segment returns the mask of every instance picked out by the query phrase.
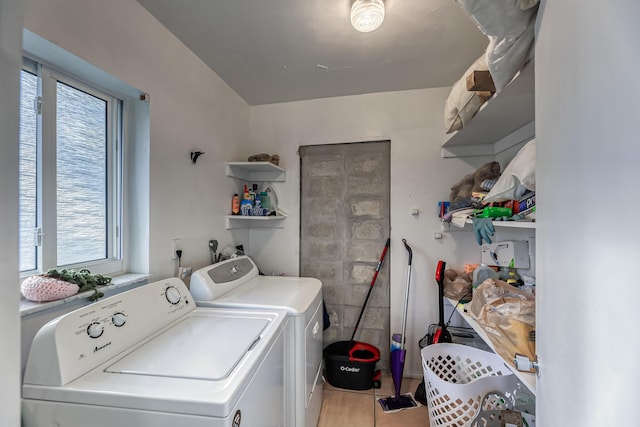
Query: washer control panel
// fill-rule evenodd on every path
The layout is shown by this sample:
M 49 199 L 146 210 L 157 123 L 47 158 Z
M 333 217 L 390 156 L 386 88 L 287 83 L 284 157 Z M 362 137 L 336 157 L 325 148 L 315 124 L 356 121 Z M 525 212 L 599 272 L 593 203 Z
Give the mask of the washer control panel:
M 248 256 L 240 256 L 205 267 L 194 272 L 191 278 L 190 285 L 190 293 L 196 301 L 212 301 L 229 292 L 258 277 L 259 273 L 258 268 Z
M 44 326 L 36 335 L 33 342 L 25 373 L 25 382 L 29 382 L 29 365 L 39 366 L 38 370 L 42 370 L 44 366 L 48 366 L 47 370 L 52 372 L 45 381 L 45 385 L 62 385 L 98 366 L 117 354 L 127 349 L 171 323 L 186 315 L 196 307 L 185 284 L 177 277 L 148 284 L 99 301 L 55 319 Z M 58 366 L 49 366 L 57 360 Z

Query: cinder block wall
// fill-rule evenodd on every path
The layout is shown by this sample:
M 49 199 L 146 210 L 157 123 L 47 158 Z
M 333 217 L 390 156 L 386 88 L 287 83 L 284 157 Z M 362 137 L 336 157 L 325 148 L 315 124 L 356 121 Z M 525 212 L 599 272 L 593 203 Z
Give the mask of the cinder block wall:
M 322 281 L 324 297 L 331 320 L 331 327 L 323 333 L 325 345 L 337 341 L 350 339 L 371 284 L 376 266 L 390 232 L 390 141 L 341 144 L 300 147 L 301 167 L 301 223 L 300 262 L 301 276 L 314 276 Z M 388 371 L 389 359 L 389 271 L 387 258 L 372 290 L 364 314 L 354 339 L 375 345 L 382 351 L 378 368 Z

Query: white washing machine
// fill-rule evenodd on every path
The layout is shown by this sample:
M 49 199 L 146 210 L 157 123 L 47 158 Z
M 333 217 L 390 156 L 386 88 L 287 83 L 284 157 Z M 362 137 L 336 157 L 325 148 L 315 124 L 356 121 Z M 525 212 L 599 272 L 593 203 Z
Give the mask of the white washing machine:
M 240 256 L 201 269 L 193 273 L 190 283 L 190 291 L 199 306 L 270 310 L 277 309 L 285 309 L 289 318 L 287 353 L 285 362 L 287 427 L 317 427 L 322 403 L 322 378 L 321 373 L 323 344 L 322 339 L 323 326 L 322 295 L 322 283 L 314 278 L 271 276 L 260 276 L 257 266 L 248 256 Z
M 283 426 L 285 422 L 284 369 L 286 312 L 279 310 L 252 310 L 197 308 L 185 285 L 177 277 L 149 284 L 94 303 L 49 322 L 35 335 L 28 359 L 22 389 L 22 426 L 90 427 L 173 427 L 177 426 L 208 427 Z

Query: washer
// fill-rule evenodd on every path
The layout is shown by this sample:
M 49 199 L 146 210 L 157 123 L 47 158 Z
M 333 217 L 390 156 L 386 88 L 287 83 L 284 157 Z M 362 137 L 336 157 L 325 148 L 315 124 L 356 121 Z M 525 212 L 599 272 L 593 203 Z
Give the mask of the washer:
M 285 422 L 285 399 L 283 359 L 285 355 L 287 312 L 280 310 L 253 310 L 197 308 L 184 283 L 176 278 L 170 278 L 115 295 L 60 317 L 43 326 L 33 340 L 25 372 L 22 390 L 22 427 L 54 426 L 59 427 L 91 426 L 95 427 L 136 426 L 173 427 L 177 425 L 193 427 L 283 426 Z
M 323 344 L 322 339 L 322 283 L 316 278 L 272 276 L 262 276 L 254 262 L 248 256 L 239 256 L 201 269 L 193 273 L 190 284 L 190 291 L 198 306 L 269 310 L 285 309 L 290 320 L 287 333 L 288 340 L 286 360 L 284 365 L 291 368 L 285 370 L 287 426 L 294 427 L 317 427 L 322 403 L 321 369 Z

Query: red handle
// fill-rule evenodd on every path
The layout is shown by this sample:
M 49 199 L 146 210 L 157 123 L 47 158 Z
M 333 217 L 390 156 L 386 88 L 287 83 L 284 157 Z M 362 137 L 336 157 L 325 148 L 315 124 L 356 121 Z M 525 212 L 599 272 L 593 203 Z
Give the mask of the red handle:
M 439 327 L 434 334 L 432 342 L 434 344 L 439 343 L 440 336 L 442 332 L 442 328 L 440 327 Z
M 444 280 L 444 273 L 446 265 L 445 261 L 440 260 L 438 263 L 435 276 L 436 283 L 437 281 L 439 285 L 443 285 L 442 284 Z
M 381 268 L 387 252 L 390 245 L 390 238 L 388 238 L 385 244 L 385 246 L 375 270 L 373 278 L 370 286 L 373 287 L 376 280 L 379 272 Z
M 353 346 L 349 351 L 349 361 L 356 362 L 370 363 L 370 362 L 380 360 L 380 353 L 378 348 L 365 343 L 355 342 Z M 358 358 L 353 356 L 354 351 L 360 351 L 358 350 L 371 352 L 373 356 L 367 359 Z

